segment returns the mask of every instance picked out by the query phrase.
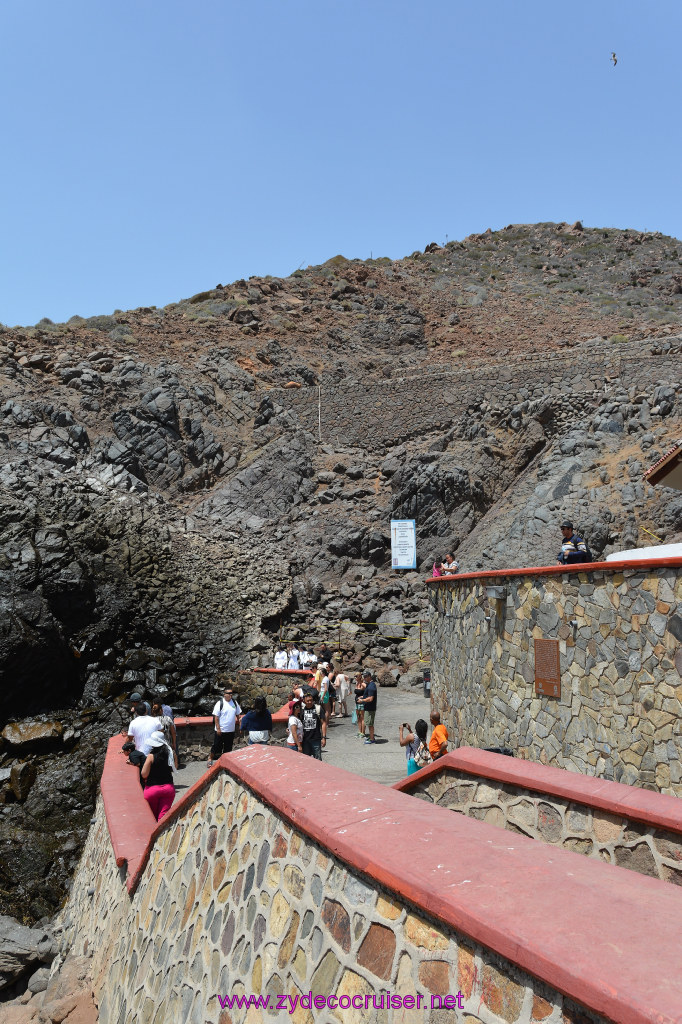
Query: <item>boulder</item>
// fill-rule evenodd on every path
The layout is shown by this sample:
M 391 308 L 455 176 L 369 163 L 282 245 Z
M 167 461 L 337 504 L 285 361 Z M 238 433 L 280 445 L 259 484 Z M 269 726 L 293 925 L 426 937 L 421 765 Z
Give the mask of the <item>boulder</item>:
M 11 917 L 0 915 L 0 990 L 13 983 L 35 965 L 51 962 L 54 955 L 54 942 L 49 932 L 41 928 L 28 928 Z
M 383 612 L 377 617 L 378 631 L 382 636 L 390 638 L 400 638 L 405 636 L 405 628 L 403 624 L 403 614 L 401 610 L 395 610 L 391 609 Z
M 9 746 L 23 750 L 52 746 L 61 739 L 63 731 L 62 723 L 58 721 L 45 721 L 25 720 L 9 723 L 2 731 L 2 737 Z

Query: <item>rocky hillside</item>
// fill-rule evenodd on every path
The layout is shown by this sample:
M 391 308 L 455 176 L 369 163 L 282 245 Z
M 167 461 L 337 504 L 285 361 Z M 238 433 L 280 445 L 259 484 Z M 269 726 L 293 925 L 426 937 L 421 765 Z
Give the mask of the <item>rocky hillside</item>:
M 278 632 L 308 644 L 325 639 L 382 670 L 384 681 L 414 681 L 420 669 L 420 619 L 426 617 L 422 578 L 446 551 L 455 549 L 463 568 L 553 563 L 560 543 L 557 523 L 568 513 L 586 531 L 596 557 L 620 546 L 654 543 L 644 528 L 669 541 L 682 532 L 682 500 L 672 492 L 645 486 L 641 472 L 682 433 L 682 243 L 660 235 L 545 224 L 488 232 L 399 260 L 350 261 L 340 256 L 282 279 L 257 278 L 217 287 L 162 309 L 148 308 L 27 328 L 0 328 L 0 801 L 0 909 L 35 921 L 54 912 L 88 826 L 105 739 L 123 724 L 127 695 L 137 686 L 185 711 L 206 712 L 220 676 L 268 660 Z M 390 569 L 389 521 L 396 516 L 417 519 L 419 572 L 398 574 Z

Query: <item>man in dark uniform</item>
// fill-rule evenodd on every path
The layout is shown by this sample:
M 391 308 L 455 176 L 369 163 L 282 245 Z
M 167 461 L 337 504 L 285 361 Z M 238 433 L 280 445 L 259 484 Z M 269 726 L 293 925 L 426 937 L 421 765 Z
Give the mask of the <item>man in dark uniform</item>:
M 591 561 L 585 541 L 574 532 L 573 523 L 566 519 L 561 525 L 561 530 L 563 537 L 563 542 L 558 557 L 559 564 L 573 564 Z

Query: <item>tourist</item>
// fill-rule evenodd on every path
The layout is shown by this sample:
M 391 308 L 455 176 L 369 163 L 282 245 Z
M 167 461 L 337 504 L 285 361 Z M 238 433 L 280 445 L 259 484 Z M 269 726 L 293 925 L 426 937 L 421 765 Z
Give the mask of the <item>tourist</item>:
M 290 671 L 297 671 L 300 669 L 299 660 L 299 651 L 295 644 L 289 650 L 287 669 Z
M 150 703 L 144 700 L 140 691 L 136 691 L 131 694 L 130 699 L 133 705 L 141 706 L 140 714 L 151 715 L 151 707 Z M 131 713 L 133 710 L 131 707 Z
M 228 685 L 224 688 L 223 696 L 215 705 L 212 712 L 214 724 L 214 738 L 209 757 L 208 765 L 209 769 L 221 755 L 232 751 L 238 719 L 243 711 L 234 696 L 233 687 Z
M 561 564 L 571 564 L 582 563 L 591 561 L 591 556 L 585 542 L 581 537 L 574 533 L 573 524 L 570 520 L 565 520 L 561 525 L 561 530 L 563 538 L 562 546 L 558 556 L 558 562 Z
M 164 712 L 164 705 L 155 702 L 152 706 L 152 716 L 157 718 L 159 722 L 160 728 L 165 737 L 166 741 L 174 752 L 174 766 L 176 770 L 178 769 L 177 734 L 173 718 Z
M 408 758 L 407 767 L 407 774 L 410 775 L 429 764 L 432 763 L 432 758 L 426 742 L 428 725 L 425 720 L 420 719 L 416 721 L 414 733 L 416 737 L 416 743 L 412 757 Z
M 358 737 L 364 738 L 364 706 L 361 701 L 365 691 L 365 683 L 363 677 L 362 672 L 358 671 L 355 676 L 355 687 L 354 691 L 356 715 L 358 728 Z
M 286 745 L 288 750 L 303 752 L 302 742 L 303 740 L 303 726 L 301 718 L 301 703 L 297 701 L 290 703 L 290 710 L 288 722 L 288 731 Z
M 302 752 L 307 755 L 319 760 L 322 760 L 322 747 L 326 745 L 327 723 L 322 714 L 320 705 L 315 703 L 315 699 L 311 693 L 306 693 L 304 700 L 302 715 L 303 734 L 302 747 Z
M 327 663 L 323 663 L 321 667 L 322 676 L 320 681 L 319 698 L 322 709 L 322 713 L 326 721 L 329 721 L 330 701 L 330 691 L 329 668 Z
M 369 732 L 369 736 L 365 738 L 365 744 L 375 744 L 375 731 L 374 727 L 377 704 L 377 686 L 376 681 L 368 668 L 363 671 L 363 679 L 365 682 L 365 690 L 364 695 L 359 699 L 363 706 L 364 714 L 364 723 L 368 728 Z
M 445 558 L 441 566 L 441 575 L 453 575 L 459 573 L 459 564 L 451 553 L 448 553 Z
M 338 717 L 348 717 L 347 700 L 350 690 L 350 684 L 348 678 L 343 672 L 339 672 L 336 676 L 335 681 L 335 685 L 337 689 L 338 701 L 338 705 L 341 710 L 337 714 Z
M 448 733 L 447 728 L 441 722 L 439 712 L 432 712 L 430 716 L 431 725 L 433 726 L 433 731 L 429 743 L 429 749 L 432 759 L 435 760 L 443 756 L 447 753 Z
M 321 647 L 318 653 L 318 661 L 323 662 L 329 663 L 332 659 L 332 653 L 333 653 L 326 643 L 321 646 Z
M 132 709 L 134 716 L 128 727 L 128 739 L 133 742 L 135 751 L 146 756 L 150 753 L 150 736 L 159 729 L 159 719 L 151 716 L 147 711 L 148 706 L 145 701 L 141 703 L 134 705 Z M 137 764 L 141 763 L 141 758 L 134 758 L 131 754 L 130 761 Z
M 248 745 L 261 744 L 265 745 L 269 743 L 272 726 L 272 716 L 267 707 L 265 696 L 259 695 L 254 699 L 254 707 L 243 716 L 240 727 L 242 733 L 248 733 Z
M 404 723 L 399 726 L 399 743 L 401 747 L 405 748 L 407 763 L 408 761 L 408 774 L 410 774 L 409 767 L 409 762 L 414 759 L 414 756 L 419 746 L 420 741 L 417 735 L 413 732 L 409 723 Z
M 154 731 L 149 738 L 150 750 L 141 769 L 141 777 L 144 783 L 144 798 L 148 803 L 157 821 L 161 820 L 171 807 L 175 796 L 175 788 L 173 782 L 173 775 L 174 753 L 161 731 Z
M 281 643 L 275 654 L 274 661 L 274 667 L 279 670 L 284 670 L 287 668 L 288 660 L 288 656 L 286 651 Z
M 309 684 L 303 683 L 293 688 L 292 692 L 294 700 L 300 702 L 302 705 L 306 693 L 311 693 L 316 703 L 319 702 L 319 690 L 314 686 Z

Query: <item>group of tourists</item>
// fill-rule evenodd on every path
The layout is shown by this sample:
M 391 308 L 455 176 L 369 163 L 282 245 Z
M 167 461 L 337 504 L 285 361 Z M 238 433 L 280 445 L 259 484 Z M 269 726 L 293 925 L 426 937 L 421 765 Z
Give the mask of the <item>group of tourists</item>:
M 274 661 L 274 667 L 280 670 L 298 671 L 299 670 L 316 670 L 319 661 L 318 656 L 315 652 L 304 647 L 299 649 L 295 643 L 292 643 L 287 645 L 281 644 L 275 652 Z
M 460 568 L 459 564 L 454 558 L 453 553 L 448 553 L 441 563 L 434 562 L 432 575 L 435 577 L 454 575 L 458 573 Z
M 567 518 L 560 524 L 563 541 L 556 560 L 560 564 L 568 565 L 592 562 L 593 556 L 586 540 L 575 532 L 573 522 Z M 432 577 L 438 577 L 454 575 L 458 573 L 460 568 L 459 564 L 449 552 L 441 563 L 433 562 Z
M 349 716 L 348 703 L 352 684 L 355 707 L 352 717 L 358 723 L 358 735 L 367 744 L 375 744 L 374 726 L 377 703 L 377 684 L 370 669 L 360 670 L 355 673 L 353 684 L 346 673 L 336 670 L 328 661 L 322 661 L 311 675 L 310 681 L 294 687 L 290 696 L 287 747 L 318 759 L 322 758 L 322 748 L 326 746 L 327 729 L 330 719 L 334 717 L 344 718 Z
M 304 650 L 293 649 L 294 656 L 299 662 L 304 652 L 311 670 L 308 679 L 296 685 L 291 692 L 288 707 L 286 748 L 322 760 L 330 719 L 351 717 L 357 728 L 357 736 L 368 745 L 376 744 L 375 725 L 378 697 L 377 679 L 368 667 L 351 673 L 333 667 L 331 653 L 326 647 L 317 655 Z M 160 703 L 149 705 L 137 692 L 132 697 L 131 718 L 124 747 L 129 753 L 129 761 L 138 767 L 145 797 L 156 819 L 161 820 L 171 807 L 175 796 L 173 770 L 179 768 L 177 739 L 172 708 Z M 236 736 L 241 733 L 250 745 L 269 744 L 274 724 L 264 695 L 256 695 L 251 709 L 244 713 L 231 684 L 227 684 L 212 710 L 213 738 L 208 763 L 209 768 L 225 753 L 232 752 Z M 399 727 L 399 742 L 406 750 L 409 775 L 447 752 L 448 732 L 435 711 L 431 716 L 432 734 L 427 744 L 427 723 L 419 718 L 414 729 L 406 722 Z M 288 662 L 292 655 L 290 649 L 284 652 Z
M 129 761 L 140 769 L 140 780 L 144 790 L 144 796 L 157 821 L 162 819 L 171 807 L 175 796 L 175 788 L 173 780 L 173 770 L 179 768 L 177 740 L 173 711 L 169 706 L 161 703 L 148 704 L 137 692 L 131 695 L 131 720 L 128 726 L 127 739 L 122 748 L 128 752 Z

